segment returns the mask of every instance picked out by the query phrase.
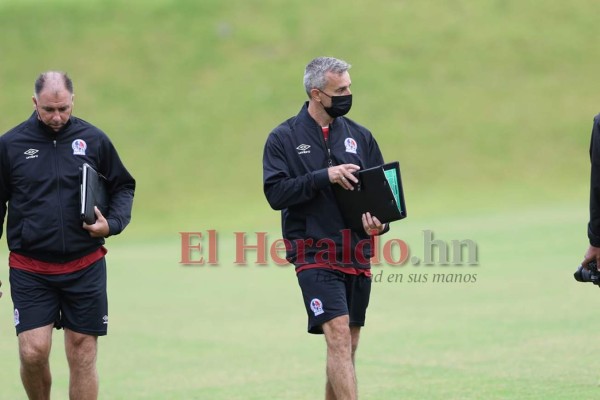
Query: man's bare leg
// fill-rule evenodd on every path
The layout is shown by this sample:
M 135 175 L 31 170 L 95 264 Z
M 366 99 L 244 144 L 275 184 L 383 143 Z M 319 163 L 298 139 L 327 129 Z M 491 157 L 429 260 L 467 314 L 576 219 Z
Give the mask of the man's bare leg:
M 20 370 L 21 379 L 29 400 L 49 400 L 52 380 L 49 363 L 49 357 L 51 348 L 53 323 L 49 325 L 22 332 L 18 335 L 19 353 L 21 365 Z
M 327 370 L 326 400 L 356 400 L 357 396 L 356 379 L 353 360 L 353 348 L 355 349 L 350 327 L 348 314 L 333 319 L 323 324 L 323 330 L 325 335 L 327 346 Z M 356 347 L 358 344 L 358 335 L 356 341 Z
M 98 376 L 96 367 L 97 349 L 97 337 L 89 335 L 78 333 L 65 328 L 65 349 L 70 370 L 69 394 L 70 400 L 96 400 L 98 396 Z

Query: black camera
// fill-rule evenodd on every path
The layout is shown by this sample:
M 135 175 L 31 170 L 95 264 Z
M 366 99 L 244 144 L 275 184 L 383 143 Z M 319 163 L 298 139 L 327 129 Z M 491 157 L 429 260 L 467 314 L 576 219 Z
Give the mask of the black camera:
M 587 269 L 580 265 L 577 270 L 574 274 L 574 278 L 579 282 L 591 282 L 596 285 L 600 286 L 600 274 L 598 270 L 596 262 L 594 260 L 587 265 L 588 269 Z

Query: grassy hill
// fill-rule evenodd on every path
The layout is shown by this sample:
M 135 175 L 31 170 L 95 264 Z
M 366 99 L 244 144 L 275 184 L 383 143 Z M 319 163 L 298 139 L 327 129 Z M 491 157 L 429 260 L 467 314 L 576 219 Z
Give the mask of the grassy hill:
M 211 227 L 235 229 L 277 224 L 277 216 L 268 209 L 261 190 L 261 156 L 266 134 L 283 119 L 296 113 L 305 99 L 301 82 L 304 65 L 315 55 L 333 55 L 351 61 L 355 105 L 349 116 L 373 130 L 387 158 L 401 160 L 411 217 L 446 213 L 448 208 L 465 211 L 571 199 L 585 203 L 588 165 L 586 156 L 592 117 L 598 110 L 594 79 L 599 57 L 594 49 L 592 1 L 550 2 L 541 7 L 537 1 L 367 2 L 328 2 L 315 7 L 300 1 L 87 1 L 20 2 L 4 0 L 0 2 L 0 80 L 2 88 L 0 130 L 5 131 L 29 115 L 33 80 L 40 71 L 52 68 L 67 70 L 75 80 L 76 114 L 96 124 L 110 134 L 139 183 L 133 229 L 140 234 Z

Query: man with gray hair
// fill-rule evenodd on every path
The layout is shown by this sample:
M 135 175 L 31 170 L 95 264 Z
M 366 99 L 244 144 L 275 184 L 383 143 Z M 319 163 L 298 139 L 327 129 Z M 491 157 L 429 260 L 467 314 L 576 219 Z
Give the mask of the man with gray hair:
M 383 158 L 375 139 L 367 129 L 344 116 L 351 108 L 352 100 L 349 64 L 336 58 L 322 57 L 313 60 L 305 67 L 304 86 L 309 99 L 303 106 L 298 115 L 287 120 L 273 130 L 266 141 L 263 157 L 263 187 L 267 200 L 273 209 L 281 210 L 282 226 L 288 261 L 294 264 L 308 317 L 308 333 L 325 335 L 327 347 L 327 368 L 326 399 L 349 400 L 358 398 L 354 361 L 361 328 L 364 324 L 371 288 L 370 259 L 372 255 L 372 237 L 385 232 L 390 228 L 368 212 L 362 215 L 363 228 L 357 231 L 347 228 L 335 200 L 332 185 L 338 185 L 348 190 L 354 190 L 353 184 L 357 182 L 354 172 L 383 164 Z
M 14 323 L 18 339 L 22 381 L 29 399 L 50 399 L 51 377 L 49 362 L 53 328 L 64 328 L 66 354 L 70 371 L 69 398 L 79 400 L 98 399 L 98 378 L 96 369 L 97 337 L 107 334 L 108 312 L 104 238 L 121 233 L 130 221 L 135 181 L 124 166 L 109 138 L 100 130 L 89 123 L 72 115 L 74 93 L 72 81 L 65 72 L 50 71 L 41 74 L 35 82 L 33 101 L 34 112 L 27 120 L 0 137 L 0 236 L 7 215 L 6 233 L 9 250 L 9 277 L 14 308 Z M 106 215 L 95 207 L 95 223 L 87 224 L 81 220 L 80 203 L 80 169 L 85 162 L 106 178 L 106 187 L 110 198 Z

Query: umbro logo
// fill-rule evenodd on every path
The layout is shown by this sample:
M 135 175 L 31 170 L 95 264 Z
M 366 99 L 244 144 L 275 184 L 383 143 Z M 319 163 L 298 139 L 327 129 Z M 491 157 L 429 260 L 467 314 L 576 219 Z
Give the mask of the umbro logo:
M 306 144 L 302 144 L 296 147 L 297 151 L 298 149 L 298 154 L 306 154 L 310 153 L 310 150 L 309 150 L 311 146 Z
M 30 148 L 26 151 L 23 153 L 27 156 L 26 159 L 37 158 L 39 150 Z

